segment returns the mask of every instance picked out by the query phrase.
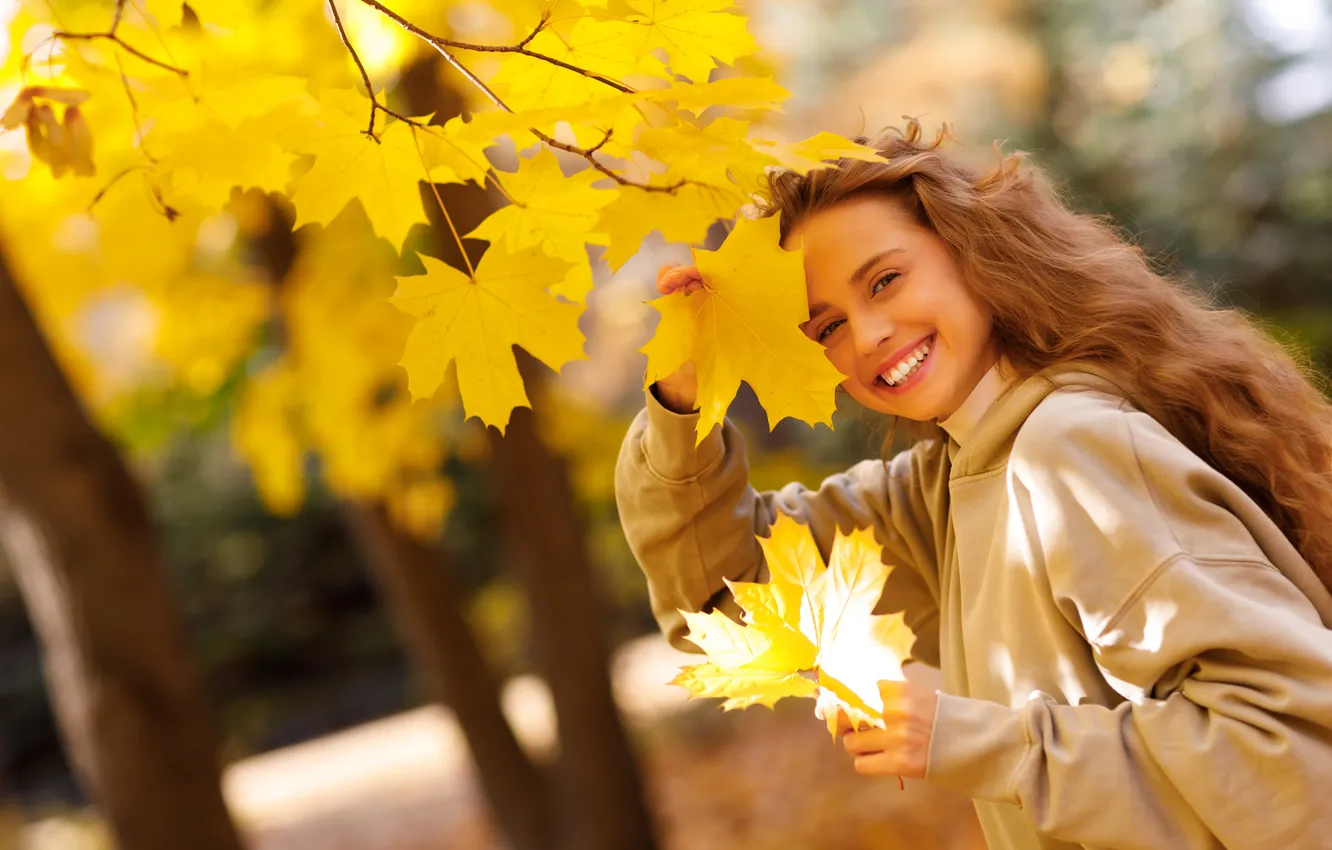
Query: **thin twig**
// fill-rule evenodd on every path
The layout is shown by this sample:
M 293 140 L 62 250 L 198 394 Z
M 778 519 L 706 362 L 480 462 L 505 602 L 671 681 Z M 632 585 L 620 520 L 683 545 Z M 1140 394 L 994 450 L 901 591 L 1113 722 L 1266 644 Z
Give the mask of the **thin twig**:
M 126 0 L 117 0 L 111 25 L 108 32 L 114 35 L 122 19 L 126 2 Z
M 620 185 L 633 187 L 650 192 L 662 192 L 670 194 L 692 181 L 681 179 L 672 184 L 661 186 L 640 183 L 625 177 L 607 167 L 588 150 L 583 148 L 558 141 L 546 134 L 536 129 L 528 129 L 532 134 L 551 147 L 581 156 L 594 168 Z
M 387 115 L 414 127 L 424 129 L 428 125 L 390 109 L 379 102 L 374 91 L 372 82 L 357 52 L 351 43 L 336 6 L 335 0 L 328 0 L 328 5 L 332 13 L 340 39 L 350 54 L 361 76 L 367 95 L 371 102 L 370 120 L 365 134 L 378 143 L 379 140 L 374 131 L 374 120 L 377 111 L 382 111 Z
M 607 144 L 611 140 L 613 133 L 613 128 L 606 130 L 603 139 L 595 145 L 587 150 L 589 154 L 593 154 L 597 152 Z
M 438 48 L 442 48 L 482 52 L 514 53 L 545 62 L 599 82 L 623 93 L 633 93 L 634 89 L 609 77 L 571 64 L 547 55 L 527 49 L 526 45 L 532 41 L 546 26 L 548 19 L 545 15 L 533 32 L 517 45 L 483 45 L 447 39 L 431 34 L 385 6 L 378 0 L 359 0 L 364 4 L 376 9 L 410 33 Z
M 48 37 L 53 42 L 57 40 L 68 41 L 81 40 L 85 41 L 98 40 L 109 40 L 116 44 L 127 53 L 147 63 L 185 78 L 189 76 L 188 71 L 152 57 L 144 53 L 123 40 L 112 32 L 82 33 L 77 33 L 65 31 L 55 31 Z
M 550 8 L 542 11 L 540 20 L 529 35 L 516 45 L 516 48 L 520 50 L 524 48 L 548 25 L 550 18 Z
M 687 182 L 682 180 L 668 186 L 654 186 L 638 183 L 622 176 L 605 165 L 596 158 L 593 151 L 574 145 L 558 141 L 551 136 L 535 128 L 528 128 L 533 135 L 551 147 L 577 155 L 584 159 L 594 168 L 621 185 L 631 186 L 648 191 L 673 193 Z M 432 41 L 431 46 L 465 78 L 482 92 L 497 108 L 512 114 L 514 110 L 509 106 L 473 72 L 464 65 L 444 46 Z M 362 0 L 362 2 L 375 2 L 375 0 Z
M 157 161 L 149 155 L 142 145 L 145 135 L 137 107 L 137 101 L 119 56 L 115 56 L 115 60 L 122 86 L 130 106 L 132 121 L 135 127 L 140 152 L 152 163 Z
M 359 72 L 371 104 L 369 123 L 365 134 L 378 141 L 374 133 L 374 124 L 376 112 L 379 107 L 370 77 L 355 48 L 351 43 L 342 21 L 335 0 L 328 0 L 327 4 L 330 10 L 341 41 L 349 53 Z
M 111 188 L 120 180 L 129 174 L 142 169 L 147 166 L 132 166 L 124 169 L 111 178 L 106 184 L 101 187 L 87 205 L 86 210 L 90 215 L 94 208 Z

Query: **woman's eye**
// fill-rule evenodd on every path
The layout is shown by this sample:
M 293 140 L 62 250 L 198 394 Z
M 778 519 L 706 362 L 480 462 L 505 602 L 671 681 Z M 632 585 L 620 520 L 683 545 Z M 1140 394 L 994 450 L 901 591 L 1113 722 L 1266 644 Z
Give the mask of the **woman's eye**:
M 817 341 L 822 342 L 829 336 L 831 332 L 837 328 L 842 322 L 842 320 L 834 320 L 823 327 L 818 333 L 816 337 Z
M 872 295 L 878 294 L 883 288 L 885 288 L 901 275 L 897 272 L 889 272 L 876 279 L 872 285 L 871 292 Z

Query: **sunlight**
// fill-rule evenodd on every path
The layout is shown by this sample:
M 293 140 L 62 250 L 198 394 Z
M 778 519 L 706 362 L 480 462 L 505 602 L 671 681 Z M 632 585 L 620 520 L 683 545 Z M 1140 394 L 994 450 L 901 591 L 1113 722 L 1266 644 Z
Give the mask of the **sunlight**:
M 1062 697 L 1068 705 L 1079 705 L 1087 696 L 1086 688 L 1080 680 L 1071 660 L 1067 655 L 1060 653 L 1057 657 L 1057 674 Z
M 1000 680 L 1010 693 L 1017 693 L 1015 685 L 1016 675 L 1015 667 L 1008 647 L 1002 644 L 996 643 L 990 647 L 990 669 Z
M 1141 639 L 1129 644 L 1132 648 L 1151 653 L 1159 652 L 1164 642 L 1165 628 L 1178 612 L 1178 606 L 1174 601 L 1167 599 L 1148 599 L 1145 604 L 1145 622 Z
M 1283 52 L 1289 54 L 1299 54 L 1321 47 L 1332 46 L 1332 18 L 1320 0 L 1249 0 L 1244 9 L 1244 17 L 1255 34 Z
M 4 63 L 10 53 L 11 47 L 7 32 L 8 28 L 18 11 L 18 0 L 0 0 L 0 30 L 6 31 L 6 37 L 0 40 L 0 66 Z
M 396 71 L 406 56 L 412 44 L 412 37 L 386 17 L 374 10 L 360 4 L 341 3 L 339 9 L 345 27 L 367 71 L 372 75 L 377 76 Z M 331 13 L 325 7 L 325 15 L 331 26 L 333 22 Z M 383 80 L 375 79 L 376 87 L 382 86 Z
M 1072 468 L 1061 470 L 1060 478 L 1074 500 L 1095 526 L 1098 532 L 1113 540 L 1121 533 L 1124 517 L 1111 499 L 1085 477 Z

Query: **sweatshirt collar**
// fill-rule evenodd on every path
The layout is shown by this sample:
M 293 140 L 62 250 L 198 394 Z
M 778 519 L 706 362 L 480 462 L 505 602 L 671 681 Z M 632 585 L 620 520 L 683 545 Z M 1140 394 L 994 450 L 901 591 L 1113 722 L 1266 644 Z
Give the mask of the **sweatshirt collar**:
M 996 370 L 991 370 L 958 410 L 941 424 L 950 435 L 948 451 L 951 463 L 950 480 L 989 472 L 1006 464 L 1016 434 L 1033 410 L 1051 393 L 1061 389 L 1098 391 L 1123 398 L 1127 396 L 1105 371 L 1090 364 L 1067 364 L 1047 369 L 1024 379 L 990 375 Z M 959 432 L 954 421 L 965 411 L 968 417 L 957 422 L 965 423 Z
M 954 442 L 961 446 L 967 445 L 982 418 L 998 399 L 1016 383 L 1011 377 L 1011 371 L 1002 369 L 997 362 L 984 375 L 956 411 L 938 423 Z

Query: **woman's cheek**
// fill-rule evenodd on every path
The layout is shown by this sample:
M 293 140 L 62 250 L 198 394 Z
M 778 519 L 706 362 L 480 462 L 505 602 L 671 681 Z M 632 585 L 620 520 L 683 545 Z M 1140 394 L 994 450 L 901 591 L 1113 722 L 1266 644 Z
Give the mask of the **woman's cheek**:
M 853 380 L 854 368 L 854 359 L 853 352 L 848 351 L 848 346 L 839 341 L 825 350 L 825 355 L 832 364 L 844 377 L 843 385 L 849 389 Z

